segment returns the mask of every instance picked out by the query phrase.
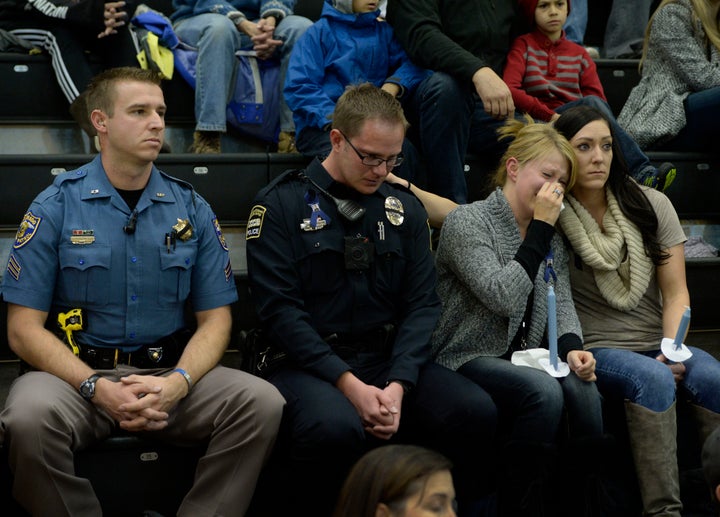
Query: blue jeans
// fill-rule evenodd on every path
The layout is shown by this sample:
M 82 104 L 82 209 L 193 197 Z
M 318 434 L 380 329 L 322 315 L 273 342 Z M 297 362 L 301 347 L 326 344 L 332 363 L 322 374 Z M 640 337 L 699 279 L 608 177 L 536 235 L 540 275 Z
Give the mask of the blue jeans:
M 597 361 L 596 370 L 598 388 L 604 396 L 615 399 L 628 400 L 656 412 L 662 412 L 668 409 L 676 399 L 676 383 L 669 367 L 654 358 L 661 352 L 657 350 L 642 352 L 636 352 L 628 350 L 607 348 L 594 348 L 592 351 Z M 684 362 L 686 369 L 684 378 L 677 386 L 682 396 L 686 396 L 691 403 L 701 406 L 716 413 L 720 413 L 720 363 L 713 356 L 702 350 L 694 347 L 689 347 L 693 354 L 691 358 Z
M 486 114 L 480 101 L 471 83 L 464 85 L 449 75 L 442 72 L 435 72 L 422 82 L 407 103 L 407 113 L 416 129 L 417 128 L 419 147 L 425 162 L 428 176 L 428 190 L 461 204 L 466 203 L 468 199 L 468 191 L 464 173 L 465 158 L 467 151 L 485 157 L 490 168 L 494 169 L 506 145 L 498 143 L 496 130 L 503 124 L 505 120 L 496 120 Z
M 467 150 L 471 118 L 474 107 L 473 92 L 445 73 L 435 72 L 420 83 L 409 102 L 408 114 L 417 131 L 418 143 L 428 171 L 428 190 L 461 204 L 467 202 L 468 192 L 464 174 L 464 163 Z
M 599 110 L 608 118 L 614 138 L 618 144 L 628 168 L 630 175 L 637 180 L 642 182 L 648 174 L 654 174 L 656 170 L 647 156 L 633 139 L 617 122 L 608 103 L 596 96 L 588 96 L 558 107 L 555 111 L 561 114 L 565 111 L 574 106 L 583 105 L 590 106 Z
M 717 123 L 717 115 L 720 111 L 720 87 L 715 87 L 710 89 L 688 95 L 684 101 L 686 120 L 686 125 L 675 138 L 665 143 L 660 147 L 678 151 L 699 152 L 715 152 L 717 145 L 716 129 Z
M 615 58 L 624 55 L 636 53 L 641 50 L 645 31 L 650 15 L 650 10 L 653 0 L 614 0 L 606 27 L 604 41 L 604 57 Z
M 226 108 L 230 98 L 237 60 L 234 54 L 237 50 L 252 49 L 253 44 L 250 38 L 239 30 L 227 17 L 213 13 L 205 13 L 176 22 L 174 27 L 177 35 L 181 41 L 197 49 L 195 105 L 196 131 L 226 131 Z M 280 21 L 275 30 L 274 37 L 285 42 L 274 53 L 273 58 L 279 59 L 281 64 L 278 88 L 282 91 L 291 52 L 296 41 L 313 22 L 301 16 L 287 16 Z M 281 94 L 281 108 L 280 123 L 282 131 L 294 131 L 292 113 Z
M 567 39 L 578 44 L 583 45 L 584 37 L 588 20 L 588 0 L 572 0 L 570 13 L 567 19 L 564 27 Z
M 558 379 L 552 377 L 543 371 L 523 366 L 513 365 L 509 360 L 497 357 L 480 357 L 465 363 L 457 371 L 472 380 L 489 393 L 496 405 L 501 418 L 509 418 L 511 422 L 510 439 L 527 442 L 555 443 L 564 405 L 567 409 L 572 438 L 601 435 L 603 430 L 601 399 L 595 383 L 582 381 L 572 372 L 566 377 Z

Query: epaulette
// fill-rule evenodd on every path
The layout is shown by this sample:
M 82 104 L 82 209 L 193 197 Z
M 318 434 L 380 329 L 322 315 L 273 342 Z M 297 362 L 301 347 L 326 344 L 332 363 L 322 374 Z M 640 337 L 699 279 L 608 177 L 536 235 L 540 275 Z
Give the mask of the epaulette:
M 55 186 L 59 186 L 63 183 L 67 181 L 74 181 L 83 178 L 87 175 L 87 170 L 85 166 L 59 174 L 55 179 L 53 183 Z
M 184 180 L 175 177 L 170 175 L 159 169 L 157 169 L 161 176 L 166 179 L 179 184 L 189 189 L 194 191 L 195 190 L 192 184 Z
M 196 197 L 197 193 L 192 184 L 184 180 L 175 177 L 170 175 L 159 169 L 157 169 L 160 175 L 164 178 L 170 181 L 178 184 L 183 187 L 187 188 L 190 192 L 193 205 L 194 207 L 196 203 Z
M 263 194 L 268 192 L 272 190 L 279 185 L 291 181 L 301 179 L 304 177 L 304 173 L 305 169 L 289 169 L 280 174 L 279 176 L 269 182 L 267 186 L 262 189 L 258 195 Z
M 83 178 L 87 175 L 87 171 L 84 166 L 77 169 L 67 171 L 57 175 L 53 180 L 52 183 L 35 196 L 34 202 L 38 202 L 41 203 L 51 198 L 57 194 L 64 183 L 77 180 Z

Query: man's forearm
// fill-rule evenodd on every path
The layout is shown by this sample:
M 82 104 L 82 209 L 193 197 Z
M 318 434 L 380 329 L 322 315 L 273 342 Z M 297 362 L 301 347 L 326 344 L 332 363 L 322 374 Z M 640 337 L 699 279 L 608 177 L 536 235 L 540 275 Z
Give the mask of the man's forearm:
M 37 370 L 44 371 L 62 379 L 77 389 L 81 382 L 92 374 L 93 370 L 76 356 L 72 352 L 69 347 L 50 331 L 44 328 L 44 322 L 48 314 L 21 306 L 10 304 L 8 308 L 8 336 L 10 347 L 16 355 Z
M 177 367 L 187 372 L 191 379 L 193 384 L 200 380 L 205 374 L 218 364 L 229 344 L 232 324 L 232 317 L 229 305 L 214 309 L 196 313 L 198 324 L 197 329 L 186 346 L 181 357 L 177 363 Z

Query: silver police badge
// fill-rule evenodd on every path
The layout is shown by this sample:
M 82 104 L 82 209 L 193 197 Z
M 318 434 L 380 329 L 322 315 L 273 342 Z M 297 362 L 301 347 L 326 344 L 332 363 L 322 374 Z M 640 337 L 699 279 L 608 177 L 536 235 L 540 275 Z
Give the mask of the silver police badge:
M 390 196 L 385 199 L 385 210 L 386 216 L 388 220 L 392 225 L 396 226 L 400 226 L 404 221 L 404 208 L 400 200 L 394 196 Z

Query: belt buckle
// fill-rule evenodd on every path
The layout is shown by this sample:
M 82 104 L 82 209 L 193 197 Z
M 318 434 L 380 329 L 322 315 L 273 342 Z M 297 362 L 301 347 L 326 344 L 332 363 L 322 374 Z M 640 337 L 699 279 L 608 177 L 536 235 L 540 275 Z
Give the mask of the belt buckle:
M 97 353 L 97 350 L 91 350 L 87 353 L 96 352 L 93 354 L 95 357 L 95 368 L 102 369 L 115 369 L 117 366 L 117 349 L 113 349 L 114 353 L 112 357 L 108 354 Z
M 150 361 L 156 364 L 162 360 L 163 356 L 163 347 L 147 347 L 147 356 Z

